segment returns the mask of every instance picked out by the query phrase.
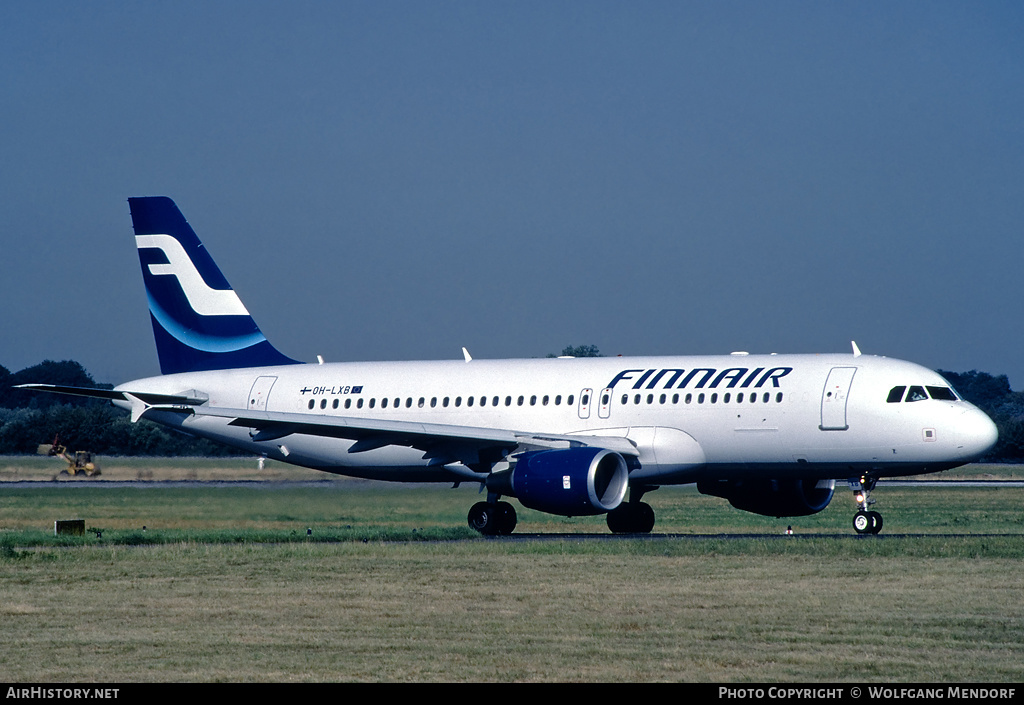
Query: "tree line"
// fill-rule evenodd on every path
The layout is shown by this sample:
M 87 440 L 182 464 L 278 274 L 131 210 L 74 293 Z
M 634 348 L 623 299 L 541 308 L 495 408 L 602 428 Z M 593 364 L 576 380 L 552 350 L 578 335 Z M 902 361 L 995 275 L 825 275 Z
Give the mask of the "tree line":
M 39 383 L 92 388 L 111 389 L 113 385 L 96 383 L 80 363 L 73 361 L 56 362 L 48 360 L 15 373 L 0 365 L 0 455 L 34 454 L 40 444 L 53 443 L 56 439 L 70 451 L 83 450 L 106 456 L 224 456 L 238 455 L 238 451 L 204 440 L 179 433 L 145 420 L 132 424 L 129 413 L 103 400 L 15 389 L 16 384 Z
M 128 412 L 102 400 L 26 391 L 14 388 L 23 382 L 110 389 L 113 385 L 97 384 L 80 363 L 70 360 L 58 362 L 48 360 L 13 374 L 0 364 L 0 455 L 33 454 L 40 444 L 52 443 L 57 438 L 70 450 L 88 450 L 99 455 L 150 456 L 231 456 L 239 452 L 214 443 L 176 432 L 145 420 L 132 424 Z M 961 396 L 986 412 L 999 427 L 999 441 L 985 461 L 1024 462 L 1024 392 L 1013 392 L 1006 375 L 994 375 L 973 370 L 961 373 L 938 370 L 939 374 L 949 381 Z M 561 354 L 579 357 L 600 356 L 597 346 L 566 347 Z

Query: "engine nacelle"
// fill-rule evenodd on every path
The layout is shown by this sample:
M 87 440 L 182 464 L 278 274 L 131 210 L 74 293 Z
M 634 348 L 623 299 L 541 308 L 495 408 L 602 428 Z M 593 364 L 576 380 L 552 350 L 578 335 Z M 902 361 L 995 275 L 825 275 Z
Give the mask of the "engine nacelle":
M 817 513 L 826 508 L 834 494 L 835 480 L 795 479 L 756 479 L 752 480 L 714 480 L 697 482 L 697 488 L 701 493 L 727 499 L 734 508 L 766 516 L 780 517 L 805 516 Z
M 578 516 L 602 514 L 617 508 L 623 500 L 628 486 L 628 469 L 625 459 L 617 453 L 599 448 L 584 447 L 527 452 L 519 457 L 513 470 L 494 473 L 488 478 L 487 488 L 504 495 L 516 497 L 525 507 L 563 516 Z

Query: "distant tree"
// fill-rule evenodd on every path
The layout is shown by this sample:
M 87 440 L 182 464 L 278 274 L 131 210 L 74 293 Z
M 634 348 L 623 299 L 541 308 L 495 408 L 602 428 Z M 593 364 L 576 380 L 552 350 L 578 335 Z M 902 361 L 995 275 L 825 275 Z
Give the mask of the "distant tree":
M 1 365 L 0 366 L 0 408 L 10 408 L 11 405 L 7 403 L 10 390 L 12 383 L 10 380 L 11 374 L 7 368 Z
M 963 398 L 986 412 L 996 424 L 999 432 L 997 444 L 985 459 L 1019 462 L 1024 460 L 1024 393 L 1011 391 L 1007 375 L 994 375 L 974 370 L 962 373 L 939 370 L 939 374 L 949 381 Z
M 10 388 L 16 385 L 30 383 L 37 383 L 94 388 L 111 388 L 111 385 L 98 385 L 79 362 L 68 360 L 57 362 L 47 359 L 41 363 L 12 374 L 6 380 L 6 395 L 3 399 L 3 406 L 9 408 L 46 408 L 56 405 L 93 406 L 104 403 L 86 398 L 70 397 Z
M 939 369 L 939 374 L 946 378 L 960 394 L 965 399 L 981 409 L 989 410 L 998 406 L 1005 396 L 1010 394 L 1010 379 L 1005 375 L 992 375 L 987 372 L 979 372 L 975 369 L 968 372 L 948 372 Z
M 109 389 L 111 385 L 97 384 L 80 363 L 73 361 L 47 361 L 13 374 L 0 365 L 0 454 L 34 454 L 39 445 L 53 442 L 56 437 L 71 450 L 88 450 L 101 455 L 218 456 L 237 455 L 238 451 L 162 427 L 148 421 L 131 422 L 127 411 L 115 407 L 105 400 L 83 398 L 13 389 L 13 384 L 38 383 Z
M 567 357 L 603 357 L 596 345 L 581 345 L 579 346 L 568 346 L 561 351 L 560 356 Z M 553 354 L 549 354 L 548 357 L 557 357 Z

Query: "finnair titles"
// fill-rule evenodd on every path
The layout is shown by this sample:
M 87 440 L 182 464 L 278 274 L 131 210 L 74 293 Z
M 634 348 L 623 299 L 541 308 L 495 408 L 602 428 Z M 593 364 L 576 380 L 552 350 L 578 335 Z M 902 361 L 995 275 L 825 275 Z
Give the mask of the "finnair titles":
M 604 515 L 614 533 L 650 533 L 655 525 L 654 511 L 642 496 L 665 485 L 694 483 L 702 493 L 724 498 L 737 509 L 775 517 L 805 516 L 823 510 L 833 498 L 836 480 L 846 481 L 855 494 L 854 530 L 877 534 L 883 523 L 870 495 L 880 477 L 936 472 L 981 458 L 996 442 L 996 425 L 933 371 L 911 362 L 859 354 L 791 355 L 752 355 L 506 360 L 465 360 L 303 364 L 281 353 L 263 334 L 173 201 L 163 196 L 128 199 L 162 374 L 102 390 L 40 384 L 21 385 L 30 389 L 105 398 L 130 411 L 133 422 L 145 419 L 254 454 L 336 474 L 408 482 L 479 482 L 487 497 L 468 509 L 468 525 L 484 534 L 511 534 L 518 520 L 512 497 L 525 507 L 564 516 Z

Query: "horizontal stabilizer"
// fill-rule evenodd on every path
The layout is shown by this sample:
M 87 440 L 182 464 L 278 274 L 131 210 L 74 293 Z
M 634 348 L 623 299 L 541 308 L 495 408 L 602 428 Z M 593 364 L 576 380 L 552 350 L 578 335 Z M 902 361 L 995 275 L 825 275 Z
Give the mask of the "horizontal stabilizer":
M 21 384 L 14 388 L 102 399 L 113 401 L 131 401 L 130 397 L 134 397 L 148 404 L 180 404 L 192 406 L 204 404 L 208 398 L 197 393 L 190 395 L 172 395 L 143 392 L 121 391 L 116 390 L 67 386 L 47 384 Z

